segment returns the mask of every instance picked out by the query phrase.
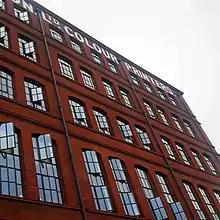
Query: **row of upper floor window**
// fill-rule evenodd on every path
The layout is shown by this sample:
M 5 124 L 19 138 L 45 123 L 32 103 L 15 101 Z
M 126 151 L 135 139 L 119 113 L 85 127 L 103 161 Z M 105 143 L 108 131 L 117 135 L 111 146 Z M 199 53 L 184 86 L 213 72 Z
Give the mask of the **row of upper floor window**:
M 158 87 L 154 88 L 153 87 L 150 82 L 141 79 L 137 77 L 137 76 L 130 72 L 130 78 L 133 84 L 147 91 L 153 95 L 159 96 L 162 100 L 167 102 L 175 106 L 180 106 L 175 96 L 167 93 L 162 89 Z M 38 61 L 37 46 L 35 42 L 27 37 L 20 35 L 19 40 L 18 38 L 20 54 L 30 60 L 36 62 Z M 116 74 L 119 74 L 119 69 L 117 65 L 110 60 L 107 60 L 107 63 L 102 60 L 103 59 L 101 55 L 95 51 L 91 49 L 91 53 L 93 61 L 104 67 L 108 68 L 108 69 Z M 0 45 L 9 48 L 9 30 L 10 29 L 1 24 L 0 29 Z M 15 4 L 14 9 L 15 16 L 22 21 L 30 24 L 29 13 Z M 51 27 L 50 30 L 50 34 L 52 38 L 60 42 L 60 43 L 64 43 L 64 39 L 60 30 L 56 30 Z M 70 77 L 68 78 L 74 79 L 73 66 L 72 62 L 70 60 L 66 59 L 65 63 L 66 67 L 66 72 L 65 76 Z M 71 39 L 71 45 L 73 50 L 81 54 L 84 54 L 84 50 L 81 43 L 75 39 Z
M 141 144 L 145 149 L 149 150 L 154 151 L 152 143 L 147 133 L 146 129 L 141 126 L 137 125 L 133 126 L 125 119 L 121 117 L 116 116 L 116 120 L 122 135 L 123 139 L 127 142 L 133 144 Z M 47 111 L 47 105 L 45 95 L 46 94 L 44 86 L 38 82 L 27 78 L 24 78 L 24 90 L 26 98 L 27 105 L 32 107 L 43 111 Z M 73 122 L 82 126 L 87 127 L 93 127 L 89 118 L 88 113 L 88 106 L 82 101 L 78 99 L 73 97 L 69 97 L 69 104 L 73 119 Z M 113 126 L 111 125 L 108 115 L 105 111 L 101 109 L 96 107 L 92 107 L 93 114 L 96 121 L 96 126 L 100 132 L 107 135 L 114 136 Z M 171 143 L 168 139 L 161 136 L 162 143 L 165 147 L 170 158 L 176 160 L 183 162 L 186 164 L 191 165 L 190 161 L 186 158 L 190 158 L 189 157 L 184 149 L 183 145 L 175 143 L 176 147 L 173 147 Z M 0 95 L 12 99 L 14 99 L 13 85 L 12 74 L 6 69 L 0 71 Z M 215 166 L 209 156 L 204 156 L 208 169 L 204 167 L 206 167 L 198 155 L 196 158 L 194 154 L 193 155 L 200 169 L 210 171 L 216 175 L 217 173 Z M 188 121 L 184 121 L 185 127 L 188 130 L 189 134 L 195 136 L 191 126 Z M 146 109 L 151 116 L 153 111 L 150 105 L 144 102 Z M 180 126 L 177 116 L 173 116 L 175 123 L 182 129 L 179 131 L 183 132 L 183 126 Z M 160 114 L 164 117 L 160 117 L 167 122 L 166 118 L 161 112 Z M 162 111 L 159 108 L 158 111 Z M 195 153 L 195 150 L 191 151 Z M 105 84 L 105 81 L 102 82 Z M 136 138 L 140 138 L 137 140 Z
M 132 180 L 136 178 L 129 176 L 130 170 L 126 169 L 126 165 L 121 159 L 109 156 L 109 165 L 112 171 L 112 181 L 109 181 L 111 177 L 108 173 L 108 181 L 106 177 L 106 171 L 100 154 L 93 150 L 89 149 L 83 149 L 83 155 L 85 167 L 88 176 L 88 180 L 91 190 L 91 194 L 93 198 L 94 206 L 97 210 L 108 211 L 116 211 L 113 197 L 111 191 L 111 184 L 115 183 L 125 214 L 131 216 L 141 216 L 140 204 L 137 204 Z M 56 149 L 56 141 L 52 138 L 50 134 L 32 134 L 33 153 L 35 162 L 37 184 L 40 200 L 46 202 L 62 204 L 65 203 L 64 193 L 64 189 L 65 184 L 61 178 L 62 169 L 62 165 L 57 163 L 59 156 Z M 21 149 L 20 131 L 14 127 L 13 123 L 9 122 L 0 124 L 0 195 L 24 197 L 24 178 L 22 178 L 24 171 L 21 164 L 22 158 L 20 153 Z M 146 168 L 141 166 L 135 165 L 136 174 L 138 178 L 140 186 L 138 190 L 142 190 L 155 216 L 159 220 L 168 219 L 167 212 L 171 212 L 175 219 L 179 219 L 186 220 L 187 218 L 184 210 L 170 186 L 170 182 L 167 176 L 160 172 L 155 172 L 156 184 L 160 186 L 160 192 L 158 193 L 155 187 L 155 183 Z M 207 219 L 206 215 L 212 216 L 212 219 L 219 220 L 218 214 L 219 210 L 217 209 L 215 204 L 220 203 L 220 192 L 214 190 L 213 195 L 217 201 L 213 201 L 205 187 L 198 185 L 197 194 L 194 187 L 189 182 L 183 181 L 183 189 L 182 193 L 187 196 L 198 216 L 197 217 L 202 220 Z M 169 211 L 165 209 L 164 202 L 168 204 Z M 83 172 L 82 167 L 79 172 Z M 21 154 L 25 157 L 26 154 Z

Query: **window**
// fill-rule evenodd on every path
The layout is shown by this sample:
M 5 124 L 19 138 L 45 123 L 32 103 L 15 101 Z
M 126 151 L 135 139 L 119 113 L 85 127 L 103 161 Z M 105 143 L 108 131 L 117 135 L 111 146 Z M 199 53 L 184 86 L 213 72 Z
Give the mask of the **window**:
M 26 96 L 27 104 L 28 105 L 41 110 L 46 111 L 46 106 L 44 98 L 43 90 L 43 86 L 35 82 L 31 82 L 26 80 L 25 82 L 24 80 L 25 92 Z
M 143 145 L 145 149 L 151 150 L 151 142 L 145 130 L 146 129 L 144 129 L 140 127 L 136 126 L 136 130 Z
M 181 144 L 177 143 L 176 142 L 176 146 L 182 158 L 184 163 L 188 165 L 190 165 L 190 163 L 187 157 Z
M 187 183 L 183 183 L 183 184 L 188 195 L 191 201 L 193 206 L 197 213 L 199 217 L 199 220 L 206 220 L 206 218 L 201 208 L 200 209 L 199 200 L 198 202 L 192 190 L 190 185 Z
M 50 134 L 44 134 L 42 135 L 37 135 L 32 137 L 32 141 L 34 150 L 35 163 L 37 175 L 37 179 L 40 198 L 41 201 L 49 202 L 54 203 L 58 203 L 62 204 L 62 198 L 60 186 L 60 181 L 56 158 L 54 150 L 55 146 L 54 142 L 51 138 Z
M 0 45 L 6 48 L 9 48 L 9 33 L 8 29 L 4 26 L 0 24 Z
M 198 165 L 201 170 L 205 171 L 205 169 L 202 162 L 201 163 L 201 159 L 199 157 L 198 153 L 194 151 L 191 151 L 193 156 L 196 161 Z
M 166 149 L 168 153 L 170 158 L 175 160 L 176 159 L 171 147 L 170 142 L 167 138 L 163 137 L 161 137 L 162 142 Z
M 200 193 L 203 198 L 203 199 L 207 206 L 214 220 L 219 220 L 219 218 L 217 214 L 216 213 L 215 209 L 214 209 L 212 204 L 209 198 L 208 197 L 207 192 L 201 187 L 199 187 L 199 189 Z
M 50 31 L 52 38 L 53 38 L 58 41 L 62 43 L 64 42 L 63 39 L 63 38 L 62 34 L 55 30 L 51 28 L 50 27 Z
M 149 200 L 151 206 L 155 216 L 157 220 L 167 220 L 168 218 L 167 214 L 160 198 L 158 196 L 156 199 L 151 185 L 148 177 L 147 174 L 144 169 L 140 168 L 136 168 L 136 171 L 141 185 L 145 195 L 146 199 Z
M 136 86 L 139 86 L 139 82 L 137 77 L 135 75 L 131 74 L 130 74 L 132 81 Z
M 191 136 L 195 138 L 196 137 L 194 132 L 189 122 L 188 122 L 184 120 L 184 124 L 186 127 L 188 131 L 188 132 L 190 135 Z
M 144 85 L 146 89 L 149 93 L 153 93 L 153 91 L 152 87 L 150 83 L 146 81 L 144 81 Z
M 13 89 L 12 78 L 11 74 L 7 71 L 1 69 L 0 72 L 0 95 L 8 98 L 13 99 Z
M 146 198 L 149 199 L 154 198 L 155 196 L 151 185 L 146 172 L 142 169 L 140 168 L 136 168 L 136 171 L 140 182 Z
M 5 4 L 5 0 L 0 0 L 0 8 L 1 10 L 5 10 L 6 9 Z
M 150 117 L 154 119 L 156 118 L 154 112 L 153 108 L 151 104 L 147 102 L 144 102 L 144 106 L 145 105 L 147 110 Z
M 30 20 L 28 11 L 26 11 L 26 10 L 22 8 L 14 7 L 14 11 L 15 17 L 16 17 L 22 21 L 28 24 L 30 24 Z
M 95 116 L 95 117 L 99 130 L 100 131 L 104 133 L 109 135 L 111 134 L 110 129 L 108 124 L 108 120 L 106 116 L 106 113 L 103 112 L 99 110 L 95 110 L 94 108 L 93 112 Z
M 215 168 L 210 158 L 211 157 L 206 156 L 205 154 L 204 157 L 204 158 L 207 164 L 211 171 L 214 175 L 217 175 L 216 169 Z
M 165 209 L 163 205 L 162 201 L 160 197 L 157 197 L 150 199 L 150 203 L 153 210 L 155 216 L 157 220 L 168 220 L 168 217 Z
M 81 74 L 83 79 L 84 85 L 89 88 L 95 90 L 95 87 L 92 76 L 87 70 L 80 69 Z
M 107 96 L 112 99 L 116 99 L 115 94 L 114 88 L 112 83 L 109 82 L 105 80 L 103 80 L 103 83 Z
M 160 174 L 156 174 L 157 178 L 163 192 L 166 199 L 167 203 L 172 204 L 170 203 L 174 203 L 174 199 L 172 194 L 171 196 L 171 194 L 165 179 L 164 176 L 163 176 Z
M 25 57 L 31 60 L 36 62 L 37 61 L 36 50 L 35 42 L 23 36 L 19 35 L 18 39 L 19 45 L 20 54 Z
M 126 172 L 123 165 L 122 161 L 116 158 L 111 158 L 109 160 L 114 177 L 117 187 L 123 206 L 126 215 L 134 216 L 138 216 L 140 215 L 139 210 L 137 206 L 136 201 L 130 187 L 126 176 Z
M 79 41 L 78 43 L 76 40 L 71 39 L 71 43 L 73 50 L 77 51 L 77 52 L 82 54 L 83 52 L 82 47 Z
M 174 106 L 178 106 L 178 104 L 175 97 L 173 95 L 169 94 L 169 98 L 171 102 Z
M 82 102 L 71 99 L 70 98 L 69 102 L 71 109 L 72 115 L 75 123 L 77 123 L 81 125 L 86 126 L 88 127 L 88 123 L 85 110 L 84 106 Z
M 126 141 L 130 143 L 134 143 L 134 140 L 132 132 L 130 126 L 128 122 L 120 119 L 117 119 L 117 121 L 123 136 L 125 140 Z
M 128 92 L 126 92 L 128 91 L 122 88 L 120 88 L 120 92 L 124 100 L 125 105 L 129 107 L 132 107 L 132 103 L 131 98 Z
M 101 55 L 94 51 L 91 51 L 92 57 L 95 62 L 101 65 L 102 65 L 102 62 Z
M 220 203 L 220 193 L 216 191 L 214 191 L 214 194 L 218 202 Z
M 10 196 L 23 197 L 22 183 L 20 159 L 20 155 L 19 151 L 20 145 L 19 139 L 18 132 L 14 126 L 13 123 L 9 122 L 10 123 L 4 123 L 0 124 L 0 194 Z
M 62 75 L 63 75 L 69 78 L 74 79 L 74 75 L 72 65 L 72 63 L 66 59 L 58 58 L 58 63 L 59 61 L 60 68 Z
M 111 71 L 117 74 L 118 72 L 116 65 L 109 61 L 108 60 L 108 64 Z
M 161 99 L 166 100 L 167 100 L 165 92 L 161 89 L 160 88 L 156 88 L 158 89 L 158 93 Z
M 111 211 L 113 210 L 108 190 L 100 164 L 98 156 L 96 152 L 91 150 L 86 150 L 83 152 L 83 156 L 86 168 L 88 175 L 91 188 L 93 197 L 95 204 L 97 210 L 107 211 Z
M 172 116 L 172 117 L 178 130 L 181 132 L 183 132 L 183 128 L 180 122 L 178 117 L 173 115 Z
M 162 109 L 158 108 L 158 112 L 164 124 L 169 126 L 169 122 L 167 116 L 166 116 L 164 111 Z

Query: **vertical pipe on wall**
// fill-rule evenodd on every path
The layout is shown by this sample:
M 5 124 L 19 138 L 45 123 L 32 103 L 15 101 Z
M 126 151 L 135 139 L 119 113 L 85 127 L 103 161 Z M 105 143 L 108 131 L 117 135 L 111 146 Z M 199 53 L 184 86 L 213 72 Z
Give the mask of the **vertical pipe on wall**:
M 85 220 L 87 220 L 87 217 L 85 207 L 82 196 L 81 188 L 80 185 L 77 171 L 73 153 L 71 145 L 70 137 L 68 131 L 66 122 L 62 105 L 61 101 L 58 87 L 57 83 L 53 66 L 50 53 L 48 44 L 41 16 L 40 10 L 38 9 L 36 9 L 39 20 L 42 33 L 45 46 L 48 59 L 50 68 L 51 74 L 53 81 L 54 86 L 57 99 L 61 116 L 62 123 L 63 125 L 69 153 L 72 165 L 73 172 L 74 174 L 75 182 L 77 190 L 77 194 L 79 199 L 80 204 L 80 208 L 82 212 L 83 218 Z

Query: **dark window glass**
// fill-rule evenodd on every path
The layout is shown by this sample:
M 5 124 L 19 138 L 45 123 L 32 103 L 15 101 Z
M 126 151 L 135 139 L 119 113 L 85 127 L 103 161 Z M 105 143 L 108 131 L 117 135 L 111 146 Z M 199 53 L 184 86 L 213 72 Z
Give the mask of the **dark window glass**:
M 59 63 L 61 72 L 62 74 L 63 75 L 69 78 L 74 79 L 74 75 L 73 70 L 72 63 L 64 59 L 58 58 Z
M 0 0 L 0 10 L 5 10 L 6 8 L 5 4 L 5 0 Z
M 136 86 L 139 86 L 139 82 L 137 77 L 135 75 L 131 74 L 130 74 L 132 81 Z
M 54 203 L 58 203 L 62 204 L 63 203 L 60 185 L 60 181 L 57 163 L 55 154 L 54 149 L 54 140 L 53 142 L 49 134 L 43 134 L 45 135 L 33 136 L 32 139 L 33 147 L 34 149 L 35 163 L 37 175 L 38 188 L 41 202 L 42 201 Z
M 91 89 L 95 90 L 95 87 L 92 76 L 88 71 L 81 69 L 80 69 L 83 80 L 85 86 L 90 88 Z
M 13 89 L 12 78 L 11 74 L 4 70 L 0 70 L 0 95 L 8 98 L 13 99 L 14 95 L 13 97 Z
M 80 42 L 76 42 L 78 41 L 72 39 L 71 42 L 71 43 L 73 50 L 77 51 L 77 52 L 82 54 L 83 52 L 83 50 Z
M 15 17 L 16 17 L 20 20 L 28 24 L 30 24 L 30 20 L 28 11 L 26 11 L 26 10 L 22 8 L 14 7 L 14 11 Z
M 196 152 L 192 150 L 191 149 L 192 154 L 198 165 L 201 170 L 205 171 L 204 165 L 203 164 L 197 152 Z
M 96 110 L 93 110 L 93 114 L 94 112 L 95 117 L 99 130 L 100 131 L 104 133 L 109 135 L 111 134 L 109 125 L 108 124 L 108 120 L 106 114 L 106 113 Z
M 90 52 L 92 53 L 92 57 L 95 62 L 101 65 L 102 65 L 102 60 L 101 55 L 97 53 L 94 51 Z
M 72 115 L 75 123 L 76 123 L 80 124 L 84 126 L 88 126 L 88 122 L 87 119 L 84 105 L 80 102 L 70 99 L 69 102 L 71 109 Z
M 176 99 L 173 95 L 169 94 L 169 98 L 171 102 L 174 106 L 178 106 L 177 100 Z
M 121 200 L 126 215 L 134 216 L 138 216 L 140 215 L 138 207 L 135 200 L 133 192 L 132 192 L 127 179 L 125 170 L 121 161 L 122 160 L 120 160 L 116 158 L 111 158 L 109 161 L 111 166 L 114 177 Z
M 120 92 L 123 98 L 125 105 L 129 107 L 132 107 L 132 103 L 131 98 L 128 92 L 124 89 L 120 89 Z
M 216 170 L 211 160 L 211 158 L 205 155 L 204 154 L 204 158 L 207 164 L 211 171 L 214 175 L 218 175 L 217 174 Z
M 52 38 L 53 38 L 58 41 L 62 43 L 63 43 L 63 38 L 62 34 L 57 31 L 53 29 L 50 29 L 50 31 Z
M 6 48 L 9 48 L 9 32 L 8 28 L 7 28 L 3 25 L 0 24 L 0 45 Z
M 91 150 L 85 150 L 83 153 L 84 160 L 89 179 L 90 184 L 95 204 L 97 210 L 107 211 L 111 211 L 113 210 L 108 190 L 103 173 L 101 169 L 99 159 L 96 152 Z
M 183 146 L 177 143 L 176 142 L 176 146 L 182 158 L 184 163 L 188 165 L 190 165 L 190 163 L 186 154 L 183 148 Z
M 145 130 L 146 129 L 141 128 L 136 126 L 136 130 L 142 143 L 144 147 L 145 148 L 149 150 L 151 150 L 151 142 Z
M 170 158 L 175 160 L 176 158 L 173 152 L 170 142 L 167 138 L 163 137 L 161 137 L 162 142 L 168 153 Z
M 148 92 L 153 93 L 153 91 L 152 87 L 150 83 L 146 81 L 144 81 L 144 83 L 145 87 Z
M 166 100 L 167 100 L 166 94 L 165 93 L 162 89 L 158 88 L 158 93 L 161 99 Z
M 108 64 L 111 71 L 117 74 L 118 72 L 116 65 L 109 61 Z
M 155 115 L 153 108 L 151 104 L 147 102 L 144 102 L 144 104 L 150 117 L 154 119 L 156 118 Z
M 195 138 L 196 136 L 194 132 L 190 123 L 184 120 L 184 124 L 187 129 L 187 130 L 190 135 L 191 136 Z
M 24 81 L 25 91 L 27 103 L 27 105 L 29 105 L 33 107 L 41 110 L 46 111 L 46 106 L 44 98 L 43 87 L 40 85 L 36 83 L 33 83 L 28 81 Z
M 36 51 L 36 47 L 35 42 L 26 37 L 19 35 L 18 39 L 19 45 L 20 54 L 25 57 L 31 60 L 36 62 L 37 60 Z
M 183 127 L 178 117 L 174 115 L 172 115 L 172 117 L 178 130 L 181 132 L 185 131 L 183 129 Z
M 128 123 L 125 121 L 123 121 L 119 119 L 117 119 L 117 121 L 123 136 L 125 140 L 126 141 L 130 143 L 134 143 L 134 139 L 133 136 L 129 123 Z
M 158 112 L 164 124 L 168 125 L 169 127 L 169 123 L 168 118 L 166 114 L 162 109 L 158 108 Z
M 4 123 L 0 125 L 0 194 L 3 195 L 14 196 L 19 197 L 23 197 L 21 169 L 20 162 L 20 156 L 19 151 L 20 145 L 19 140 L 18 133 L 14 127 L 13 123 Z
M 113 84 L 104 80 L 103 79 L 103 83 L 107 96 L 112 99 L 117 99 L 115 97 L 115 93 L 114 89 Z

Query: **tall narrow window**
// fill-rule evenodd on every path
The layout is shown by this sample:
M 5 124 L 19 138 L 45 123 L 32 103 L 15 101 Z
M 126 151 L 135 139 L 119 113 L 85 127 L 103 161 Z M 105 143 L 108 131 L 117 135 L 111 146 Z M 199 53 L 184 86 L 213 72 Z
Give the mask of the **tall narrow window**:
M 181 132 L 183 132 L 183 128 L 178 117 L 174 115 L 172 115 L 172 117 L 178 130 Z
M 95 117 L 99 130 L 100 131 L 104 133 L 109 135 L 111 134 L 110 129 L 108 122 L 108 120 L 106 115 L 107 114 L 102 111 L 95 109 L 93 109 L 93 114 L 94 112 Z
M 91 89 L 95 90 L 95 86 L 93 81 L 92 74 L 88 72 L 88 71 L 84 69 L 80 69 L 80 70 L 84 84 L 85 86 Z
M 116 65 L 110 61 L 108 61 L 108 64 L 111 71 L 117 74 L 118 72 Z
M 131 74 L 130 75 L 131 79 L 133 83 L 137 86 L 139 86 L 139 82 L 137 77 L 135 75 Z
M 132 107 L 132 103 L 130 95 L 127 90 L 126 90 L 122 88 L 120 88 L 120 92 L 124 101 L 125 105 L 129 107 Z
M 206 205 L 208 208 L 214 220 L 219 220 L 218 214 L 216 214 L 216 212 L 214 208 L 212 203 L 211 202 L 211 201 L 208 197 L 207 193 L 204 188 L 200 187 L 199 188 L 200 193 L 203 198 L 203 199 L 206 204 Z
M 130 143 L 134 143 L 134 139 L 133 136 L 130 126 L 128 122 L 120 119 L 118 118 L 117 117 L 117 121 L 123 136 L 125 140 L 126 141 Z
M 63 43 L 63 37 L 61 33 L 57 30 L 55 30 L 51 28 L 50 29 L 51 37 L 60 42 Z
M 18 133 L 15 127 L 14 127 L 13 123 L 9 122 L 11 123 L 4 123 L 0 124 L 0 194 L 10 196 L 23 197 L 22 182 L 20 160 L 20 155 L 19 151 L 20 145 L 19 140 Z
M 101 65 L 102 65 L 102 59 L 100 54 L 95 51 L 91 51 L 92 57 L 95 62 Z
M 0 95 L 8 98 L 13 99 L 13 92 L 12 77 L 10 73 L 9 72 L 2 69 L 0 69 Z
M 58 58 L 59 63 L 61 72 L 62 74 L 63 75 L 69 78 L 74 79 L 74 75 L 73 70 L 72 63 L 66 59 L 60 58 Z
M 109 82 L 105 80 L 103 80 L 103 83 L 107 96 L 112 99 L 116 99 L 115 94 L 114 88 L 112 83 Z
M 144 106 L 145 105 L 147 110 L 150 117 L 154 119 L 156 118 L 155 115 L 153 108 L 151 104 L 147 102 L 144 102 Z
M 29 105 L 36 108 L 41 110 L 46 111 L 46 107 L 44 97 L 43 90 L 43 86 L 39 84 L 36 82 L 31 82 L 26 80 L 25 82 L 24 80 L 25 91 L 27 103 L 27 105 Z
M 88 126 L 88 122 L 85 110 L 85 108 L 82 102 L 74 100 L 75 99 L 69 99 L 69 103 L 71 108 L 72 115 L 75 123 L 77 123 L 81 125 L 89 127 Z
M 158 112 L 164 124 L 168 125 L 169 127 L 169 122 L 167 117 L 165 113 L 162 109 L 158 108 Z
M 190 165 L 190 163 L 187 156 L 186 157 L 186 153 L 185 153 L 182 145 L 178 143 L 176 143 L 176 146 L 182 158 L 184 163 L 188 165 Z
M 31 60 L 36 62 L 37 60 L 36 51 L 36 47 L 35 42 L 26 37 L 25 37 L 21 35 L 20 34 L 18 38 L 20 54 L 25 57 Z
M 82 46 L 81 43 L 75 40 L 71 39 L 71 43 L 73 50 L 77 51 L 77 52 L 82 54 L 83 52 Z
M 28 11 L 27 11 L 24 9 L 19 7 L 18 9 L 17 5 L 15 8 L 14 6 L 14 11 L 15 17 L 16 17 L 22 21 L 28 24 L 30 24 L 30 20 Z
M 220 192 L 214 191 L 214 194 L 216 198 L 220 205 Z
M 206 220 L 206 218 L 199 204 L 200 204 L 199 201 L 198 202 L 192 190 L 190 185 L 187 183 L 183 183 L 184 186 L 186 191 L 187 192 L 189 197 L 191 201 L 193 206 L 197 213 L 199 218 L 199 220 Z
M 0 24 L 0 45 L 6 48 L 9 48 L 9 32 L 8 28 L 3 25 Z
M 174 203 L 174 199 L 173 196 L 170 191 L 167 184 L 165 179 L 164 176 L 163 176 L 160 174 L 156 174 L 157 178 L 163 192 L 166 199 L 167 203 L 172 204 L 170 203 Z
M 204 165 L 203 164 L 197 152 L 196 152 L 192 150 L 192 152 L 191 150 L 192 154 L 198 165 L 201 170 L 205 171 Z
M 149 82 L 145 81 L 144 84 L 146 89 L 149 93 L 153 93 L 153 90 L 151 84 Z
M 56 160 L 55 151 L 54 153 L 55 144 L 53 140 L 51 138 L 50 134 L 45 134 L 41 135 L 37 135 L 32 137 L 34 152 L 35 161 L 37 176 L 38 188 L 41 202 L 42 201 L 54 203 L 58 203 L 62 204 L 62 198 L 60 186 L 60 181 L 57 163 Z
M 170 158 L 175 160 L 176 158 L 175 159 L 175 154 L 174 154 L 172 149 L 171 146 L 170 142 L 167 138 L 163 137 L 161 137 L 162 142 L 166 149 L 168 153 Z
M 166 95 L 164 91 L 165 90 L 163 90 L 159 88 L 156 89 L 158 89 L 158 93 L 161 99 L 166 100 L 167 100 Z
M 169 94 L 169 98 L 171 103 L 175 106 L 178 106 L 177 100 L 176 99 L 173 95 Z
M 122 161 L 116 158 L 111 158 L 109 160 L 114 177 L 117 187 L 126 215 L 134 216 L 138 216 L 140 215 L 138 207 L 132 191 L 130 187 L 126 176 L 126 172 L 123 164 Z
M 204 158 L 207 164 L 211 171 L 214 175 L 218 175 L 217 174 L 216 170 L 209 156 L 204 155 Z
M 92 150 L 84 150 L 83 155 L 84 160 L 89 179 L 90 184 L 95 204 L 97 210 L 107 211 L 111 211 L 113 210 L 108 190 L 103 173 L 103 172 L 101 168 L 98 156 L 96 152 Z
M 187 130 L 190 135 L 191 136 L 195 138 L 196 137 L 195 133 L 192 128 L 189 122 L 188 122 L 184 120 L 184 124 L 187 129 Z
M 136 126 L 136 130 L 138 134 L 142 144 L 143 145 L 145 149 L 151 150 L 151 142 L 147 134 L 145 129 L 138 126 Z
M 0 10 L 5 10 L 6 9 L 5 4 L 5 0 L 0 0 Z

